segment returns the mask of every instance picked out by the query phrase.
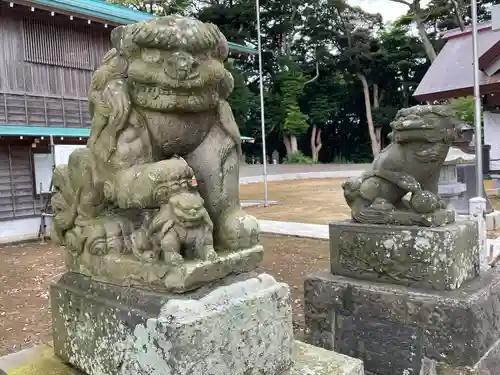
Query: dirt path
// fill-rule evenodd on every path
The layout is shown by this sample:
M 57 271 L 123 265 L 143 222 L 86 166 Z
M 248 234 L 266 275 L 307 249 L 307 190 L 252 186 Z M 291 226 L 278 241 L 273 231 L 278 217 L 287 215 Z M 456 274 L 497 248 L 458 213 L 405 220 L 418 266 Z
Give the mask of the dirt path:
M 252 207 L 246 208 L 246 211 L 260 219 L 270 220 L 300 222 L 318 224 L 326 224 L 331 221 L 350 219 L 350 211 L 344 199 L 341 184 L 345 179 L 315 179 L 313 180 L 303 180 L 270 182 L 268 185 L 269 199 L 278 201 L 277 205 L 266 207 Z M 243 200 L 262 200 L 264 188 L 262 183 L 256 184 L 241 185 L 240 189 L 240 193 Z
M 64 266 L 61 251 L 56 247 L 48 245 L 33 244 L 0 247 L 0 356 L 50 339 L 50 327 L 49 292 L 48 287 L 52 279 L 64 270 Z

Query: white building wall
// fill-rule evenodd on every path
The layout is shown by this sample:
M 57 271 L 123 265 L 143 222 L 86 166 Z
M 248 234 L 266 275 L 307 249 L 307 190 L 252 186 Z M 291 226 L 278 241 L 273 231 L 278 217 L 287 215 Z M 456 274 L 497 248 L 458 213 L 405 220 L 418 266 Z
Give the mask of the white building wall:
M 484 143 L 490 145 L 491 145 L 490 155 L 490 159 L 500 159 L 500 113 L 493 113 L 488 111 L 484 111 Z M 495 170 L 500 170 L 500 160 L 498 161 L 490 161 L 490 169 Z
M 492 8 L 492 26 L 493 30 L 499 30 L 500 32 L 500 5 L 494 5 Z
M 3 221 L 0 221 L 0 244 L 6 244 L 16 242 L 33 240 L 37 240 L 41 221 L 41 217 L 33 217 L 31 218 L 26 218 Z M 49 234 L 51 227 L 51 218 L 46 216 L 46 233 Z

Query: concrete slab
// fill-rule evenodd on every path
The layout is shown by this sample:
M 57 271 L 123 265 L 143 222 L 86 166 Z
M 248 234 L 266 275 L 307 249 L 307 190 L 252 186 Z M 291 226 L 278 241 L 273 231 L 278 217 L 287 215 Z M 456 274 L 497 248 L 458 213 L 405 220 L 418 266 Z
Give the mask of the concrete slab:
M 325 172 L 339 172 L 353 170 L 368 170 L 372 164 L 275 164 L 267 164 L 267 175 L 276 175 L 300 173 Z M 240 177 L 261 176 L 263 172 L 263 168 L 262 164 L 242 164 L 240 167 Z
M 264 220 L 259 220 L 260 228 L 262 233 L 266 233 L 282 235 L 320 239 L 329 240 L 329 230 L 327 225 L 302 223 Z
M 337 353 L 296 341 L 296 362 L 295 366 L 283 375 L 362 375 L 364 374 L 362 361 Z M 7 370 L 6 375 L 84 375 L 84 374 L 61 361 L 54 353 L 52 347 L 47 345 L 43 345 L 30 349 L 28 357 L 27 352 L 23 353 L 24 360 L 13 368 Z M 0 359 L 0 364 L 4 360 Z
M 332 178 L 345 178 L 356 177 L 362 174 L 366 170 L 356 169 L 351 170 L 333 171 L 302 172 L 270 175 L 267 176 L 267 182 L 293 180 L 315 179 Z M 240 177 L 240 184 L 262 183 L 264 179 L 262 175 L 256 175 L 254 176 Z
M 266 201 L 262 200 L 242 200 L 241 202 L 241 206 L 244 208 L 257 206 L 264 205 Z M 268 200 L 267 204 L 270 206 L 270 205 L 274 205 L 278 204 L 278 201 L 272 200 Z
M 2 368 L 7 375 L 83 375 L 82 373 L 68 366 L 55 356 L 52 347 L 48 345 L 43 345 L 18 352 L 10 355 L 6 357 L 0 358 L 0 368 Z M 15 357 L 15 361 L 11 359 Z
M 52 351 L 51 344 L 47 344 L 25 349 L 2 357 L 0 357 L 0 375 L 2 375 L 5 373 L 10 374 L 10 372 L 32 360 L 33 358 L 37 358 L 40 354 L 49 349 Z
M 297 357 L 296 362 L 293 368 L 283 375 L 364 375 L 364 366 L 361 360 L 350 357 L 331 351 L 297 341 L 295 343 Z

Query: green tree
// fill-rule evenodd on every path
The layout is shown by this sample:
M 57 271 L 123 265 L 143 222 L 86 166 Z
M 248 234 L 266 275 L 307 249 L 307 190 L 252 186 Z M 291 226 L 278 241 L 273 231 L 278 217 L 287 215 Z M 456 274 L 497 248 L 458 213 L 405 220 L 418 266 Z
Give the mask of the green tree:
M 187 12 L 189 8 L 193 5 L 194 1 L 192 0 L 108 0 L 108 2 L 113 3 L 119 4 L 130 7 L 143 12 L 150 13 L 160 16 L 165 16 L 171 14 L 183 14 Z
M 459 118 L 465 122 L 470 124 L 474 124 L 475 120 L 475 105 L 473 97 L 464 97 L 460 98 L 457 98 L 450 101 L 451 106 L 456 113 Z
M 307 133 L 308 128 L 307 117 L 301 110 L 299 106 L 299 101 L 303 91 L 306 81 L 305 77 L 296 63 L 285 57 L 282 61 L 282 71 L 279 77 L 281 93 L 281 106 L 284 112 L 283 134 L 284 142 L 288 156 L 299 151 L 298 142 L 299 137 Z
M 352 7 L 343 0 L 319 0 L 310 11 L 308 30 L 314 30 L 310 38 L 316 38 L 315 45 L 331 45 L 330 54 L 335 53 L 338 67 L 349 73 L 353 77 L 357 78 L 361 84 L 365 105 L 365 113 L 373 156 L 380 152 L 380 138 L 373 123 L 372 108 L 377 108 L 380 103 L 379 77 L 375 76 L 384 68 L 381 64 L 383 57 L 383 51 L 379 42 L 375 37 L 374 32 L 382 26 L 382 20 L 380 16 L 367 13 L 358 7 Z
M 429 36 L 425 21 L 426 21 L 427 17 L 426 9 L 422 7 L 421 0 L 389 0 L 401 4 L 407 5 L 409 8 L 408 12 L 404 18 L 407 21 L 414 22 L 417 27 L 419 35 L 424 46 L 427 57 L 431 63 L 434 62 L 437 56 L 437 53 L 431 38 Z
M 235 119 L 240 129 L 241 134 L 247 136 L 255 137 L 260 130 L 260 129 L 254 121 L 252 121 L 252 115 L 259 110 L 258 96 L 255 93 L 251 91 L 247 84 L 248 79 L 247 75 L 242 69 L 237 66 L 238 64 L 237 60 L 229 59 L 226 63 L 226 68 L 232 73 L 234 80 L 234 87 L 233 91 L 228 99 L 228 101 L 232 108 Z
M 459 28 L 463 29 L 471 23 L 471 14 L 470 1 L 464 0 L 432 0 L 422 7 L 421 0 L 390 0 L 394 2 L 405 4 L 409 7 L 408 13 L 399 19 L 397 24 L 403 25 L 416 24 L 428 58 L 432 63 L 435 59 L 437 54 L 444 44 L 440 37 L 441 33 L 452 29 Z M 491 6 L 496 4 L 496 0 L 484 0 L 478 3 L 478 21 L 481 22 L 491 19 Z

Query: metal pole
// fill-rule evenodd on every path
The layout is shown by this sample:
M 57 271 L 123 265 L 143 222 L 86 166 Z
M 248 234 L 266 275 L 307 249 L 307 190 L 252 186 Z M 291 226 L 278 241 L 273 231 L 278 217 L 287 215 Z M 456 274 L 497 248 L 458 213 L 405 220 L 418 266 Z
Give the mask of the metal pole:
M 52 135 L 50 135 L 50 148 L 51 150 L 52 166 L 53 171 L 55 168 L 55 148 L 54 139 Z
M 257 25 L 258 47 L 259 68 L 260 88 L 261 119 L 262 146 L 263 166 L 264 193 L 264 205 L 267 206 L 268 204 L 268 197 L 267 174 L 266 142 L 265 125 L 264 98 L 263 66 L 262 55 L 261 31 L 260 18 L 260 7 L 259 0 L 256 0 L 256 13 Z
M 476 159 L 477 197 L 483 197 L 483 175 L 482 152 L 482 140 L 481 117 L 481 101 L 479 77 L 479 65 L 478 42 L 477 11 L 477 0 L 471 0 L 472 30 L 473 57 L 474 83 L 475 114 L 475 141 Z
M 475 107 L 475 140 L 476 162 L 476 184 L 477 195 L 469 200 L 469 209 L 470 217 L 478 222 L 478 243 L 480 254 L 480 269 L 487 269 L 489 261 L 491 261 L 486 244 L 487 232 L 485 212 L 486 212 L 486 200 L 483 196 L 484 189 L 483 184 L 482 146 L 481 111 L 481 102 L 479 78 L 480 77 L 479 66 L 478 41 L 477 12 L 477 0 L 471 0 L 472 32 L 473 58 L 474 97 Z

